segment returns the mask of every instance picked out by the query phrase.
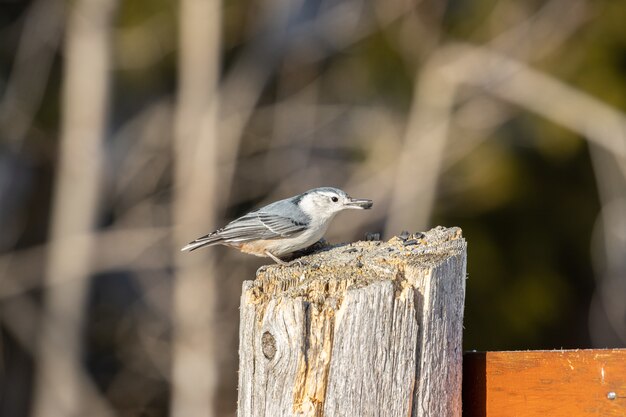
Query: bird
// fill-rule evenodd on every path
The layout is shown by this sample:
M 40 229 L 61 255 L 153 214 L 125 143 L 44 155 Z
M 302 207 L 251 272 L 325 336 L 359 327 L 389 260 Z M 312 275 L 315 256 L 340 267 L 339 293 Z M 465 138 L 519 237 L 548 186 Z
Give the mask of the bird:
M 337 188 L 329 187 L 319 187 L 289 198 L 277 201 L 250 212 L 232 221 L 222 228 L 194 240 L 183 247 L 180 251 L 192 251 L 206 246 L 223 245 L 237 249 L 244 253 L 270 258 L 280 265 L 288 265 L 280 258 L 294 252 L 308 247 L 319 241 L 327 231 L 330 223 L 337 213 L 349 209 L 370 209 L 373 204 L 372 200 L 352 198 L 345 192 Z

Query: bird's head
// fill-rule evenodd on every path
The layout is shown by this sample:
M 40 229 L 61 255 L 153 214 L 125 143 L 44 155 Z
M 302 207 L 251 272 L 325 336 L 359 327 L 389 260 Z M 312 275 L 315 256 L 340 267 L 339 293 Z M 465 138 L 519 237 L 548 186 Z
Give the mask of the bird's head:
M 373 204 L 372 200 L 351 198 L 347 193 L 339 189 L 330 187 L 321 187 L 306 192 L 297 197 L 299 207 L 306 213 L 313 218 L 320 219 L 332 218 L 338 212 L 348 209 L 370 209 Z

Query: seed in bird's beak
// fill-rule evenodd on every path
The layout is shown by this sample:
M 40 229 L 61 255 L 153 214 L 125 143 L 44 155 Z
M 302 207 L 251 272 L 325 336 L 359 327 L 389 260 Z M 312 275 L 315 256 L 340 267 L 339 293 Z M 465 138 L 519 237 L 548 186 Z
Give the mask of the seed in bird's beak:
M 360 199 L 350 198 L 349 202 L 345 204 L 348 208 L 359 209 L 367 209 L 371 208 L 373 204 L 372 200 L 364 199 Z

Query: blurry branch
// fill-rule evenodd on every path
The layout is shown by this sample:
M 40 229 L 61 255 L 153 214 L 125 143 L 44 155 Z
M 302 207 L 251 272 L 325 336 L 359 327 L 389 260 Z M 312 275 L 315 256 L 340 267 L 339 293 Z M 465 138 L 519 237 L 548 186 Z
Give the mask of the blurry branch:
M 197 0 L 181 0 L 180 5 L 179 88 L 175 118 L 174 163 L 174 182 L 173 221 L 175 225 L 174 246 L 177 274 L 174 288 L 173 385 L 171 415 L 175 417 L 202 416 L 213 416 L 218 380 L 218 360 L 216 348 L 217 273 L 211 251 L 200 251 L 192 255 L 179 252 L 180 246 L 204 232 L 215 224 L 218 202 L 222 197 L 218 191 L 218 133 L 217 128 L 218 100 L 217 87 L 219 75 L 221 50 L 221 2 Z M 222 140 L 234 140 L 230 137 Z
M 404 1 L 391 1 L 379 2 L 373 6 L 377 9 L 372 12 L 367 11 L 372 6 L 368 2 L 360 0 L 338 2 L 332 1 L 326 1 L 322 13 L 309 21 L 300 23 L 294 32 L 293 40 L 290 49 L 306 50 L 308 63 L 321 61 L 329 55 L 345 49 L 398 21 L 411 11 L 413 3 Z
M 590 332 L 595 346 L 606 346 L 604 335 L 596 329 L 606 329 L 608 324 L 625 345 L 626 343 L 626 327 L 623 322 L 626 315 L 626 305 L 623 298 L 626 293 L 626 173 L 626 158 L 622 159 L 621 164 L 613 155 L 598 147 L 590 147 L 590 153 L 597 181 L 600 200 L 602 206 L 594 230 L 594 241 L 596 245 L 593 259 L 594 275 L 597 281 L 595 295 L 601 302 L 601 306 L 594 302 L 590 308 Z M 623 131 L 623 140 L 626 141 L 626 131 Z M 597 322 L 602 319 L 603 323 Z
M 245 50 L 224 79 L 219 93 L 222 99 L 219 132 L 221 140 L 219 153 L 221 157 L 219 161 L 221 167 L 219 193 L 224 204 L 228 201 L 240 142 L 244 130 L 266 85 L 284 52 L 288 41 L 287 30 L 290 14 L 289 0 L 277 0 L 262 3 L 264 8 L 260 17 L 259 32 L 252 43 Z
M 80 0 L 74 3 L 68 18 L 65 53 L 65 69 L 63 85 L 63 112 L 60 154 L 53 205 L 51 227 L 51 242 L 64 240 L 76 235 L 88 235 L 94 230 L 97 218 L 102 177 L 103 149 L 109 90 L 110 48 L 111 22 L 116 5 L 114 0 Z M 45 311 L 37 360 L 38 368 L 34 409 L 35 417 L 73 415 L 84 415 L 89 410 L 90 415 L 112 415 L 108 410 L 96 410 L 86 393 L 81 362 L 81 345 L 86 291 L 88 284 L 93 245 L 93 238 L 86 238 L 82 245 L 61 252 L 61 245 L 51 245 L 46 273 L 49 290 L 45 295 Z
M 454 100 L 448 100 L 456 95 L 458 89 L 468 85 L 479 88 L 497 97 L 539 114 L 580 134 L 592 143 L 609 151 L 620 163 L 621 170 L 625 174 L 626 142 L 623 137 L 626 130 L 626 119 L 619 111 L 600 101 L 520 62 L 484 48 L 457 44 L 440 49 L 423 68 L 417 86 L 418 90 L 411 112 L 406 142 L 407 151 L 403 153 L 396 176 L 396 183 L 392 197 L 389 220 L 386 226 L 386 231 L 395 232 L 400 228 L 420 229 L 425 226 L 431 213 L 438 172 L 425 171 L 438 168 L 441 157 L 441 144 L 427 143 L 433 141 L 446 141 L 445 131 L 453 112 Z M 404 188 L 405 180 L 410 179 L 420 180 L 420 187 Z
M 441 52 L 442 63 L 441 69 L 454 84 L 465 84 L 480 88 L 497 97 L 534 112 L 579 134 L 595 145 L 605 149 L 619 161 L 624 174 L 624 163 L 626 159 L 626 116 L 618 110 L 603 102 L 550 76 L 533 69 L 520 62 L 488 50 L 467 45 L 454 45 Z
M 392 31 L 382 31 L 387 38 L 401 53 L 401 57 L 408 68 L 414 68 L 426 59 L 430 53 L 438 47 L 445 32 L 442 23 L 447 6 L 447 2 L 407 2 L 403 0 L 391 0 L 377 3 L 378 14 L 381 18 L 385 19 L 408 6 L 407 10 L 401 14 L 399 29 L 394 27 Z
M 390 2 L 379 4 L 377 10 L 381 27 L 373 26 L 366 17 L 354 21 L 359 6 L 352 4 L 357 2 L 350 2 L 331 7 L 314 20 L 298 25 L 288 51 L 293 51 L 296 46 L 308 52 L 295 55 L 300 59 L 299 64 L 304 67 L 325 56 L 330 50 L 321 48 L 321 38 L 327 44 L 338 48 L 350 46 L 351 42 L 358 40 L 370 34 L 373 28 L 379 30 L 401 18 L 404 27 L 400 40 L 403 54 L 411 54 L 416 47 L 412 26 L 420 26 L 423 19 L 405 4 Z M 484 140 L 488 130 L 492 130 L 513 116 L 515 110 L 496 105 L 491 106 L 493 111 L 488 115 L 484 114 L 484 105 L 495 100 L 479 91 L 472 94 L 466 94 L 447 104 L 459 107 L 449 117 L 443 117 L 440 125 L 433 123 L 427 115 L 424 120 L 435 129 L 442 129 L 432 134 L 440 134 L 444 129 L 448 136 L 456 132 L 463 132 L 465 136 L 457 138 L 445 149 L 425 140 L 420 144 L 404 141 L 408 146 L 417 148 L 413 154 L 436 151 L 435 159 L 428 155 L 421 155 L 427 162 L 425 166 L 420 167 L 413 163 L 416 159 L 406 158 L 405 164 L 416 172 L 424 171 L 426 178 L 431 178 L 426 196 L 434 197 L 434 179 L 438 178 L 438 173 L 430 173 L 435 166 L 438 172 L 452 165 Z M 509 52 L 521 58 L 535 60 L 556 50 L 584 21 L 584 2 L 577 0 L 563 11 L 565 0 L 552 0 L 523 22 L 504 32 L 488 43 L 494 48 Z M 346 186 L 353 193 L 366 193 L 379 202 L 367 220 L 362 218 L 354 220 L 360 227 L 365 222 L 375 222 L 385 218 L 385 202 L 389 199 L 390 191 L 386 184 L 394 182 L 394 166 L 382 166 L 376 152 L 370 152 L 366 162 L 356 166 Z M 315 81 L 288 96 L 276 105 L 258 109 L 258 117 L 263 118 L 262 113 L 281 115 L 288 109 L 301 108 L 302 112 L 322 112 L 327 106 L 304 105 L 299 103 L 301 95 L 311 88 Z M 346 114 L 345 118 L 359 119 L 355 124 L 369 126 L 371 137 L 371 120 L 380 117 L 386 118 L 382 109 L 371 108 L 367 110 L 354 106 L 341 108 L 335 105 L 337 115 Z M 415 97 L 419 94 L 418 85 L 430 85 L 432 81 L 446 85 L 450 82 L 438 76 L 436 68 L 418 80 Z M 313 167 L 301 167 L 291 172 L 307 178 L 313 178 L 320 173 Z M 472 122 L 476 131 L 472 137 L 461 123 Z M 411 130 L 424 128 L 428 132 L 428 126 L 419 126 L 413 117 L 409 124 Z M 337 224 L 332 230 L 349 230 L 353 223 Z M 284 190 L 278 190 L 266 199 L 284 196 Z M 419 141 L 420 133 L 412 133 L 407 130 L 407 134 Z M 480 119 L 467 119 L 480 110 Z M 435 95 L 440 91 L 436 88 L 429 88 Z M 283 141 L 279 144 L 286 148 L 290 145 Z M 414 106 L 410 114 L 417 117 Z M 277 121 L 290 119 L 281 116 Z M 426 209 L 425 217 L 429 217 L 429 209 Z M 313 131 L 303 135 L 314 136 Z M 398 120 L 389 122 L 393 124 L 399 124 Z M 443 96 L 434 100 L 445 100 Z M 272 149 L 277 150 L 275 142 Z M 337 22 L 344 21 L 343 26 Z
M 74 285 L 77 278 L 69 275 L 62 276 L 55 280 L 48 280 L 42 284 L 39 280 L 40 266 L 44 261 L 46 252 L 72 252 L 77 247 L 91 243 L 97 256 L 93 258 L 89 270 L 93 274 L 129 267 L 134 270 L 151 269 L 165 269 L 171 264 L 170 259 L 158 251 L 150 250 L 156 245 L 164 242 L 171 232 L 170 228 L 147 228 L 145 229 L 109 229 L 87 234 L 67 236 L 63 239 L 58 239 L 45 245 L 16 251 L 0 256 L 0 274 L 2 278 L 0 288 L 0 299 L 16 296 L 28 291 L 40 288 L 47 290 L 56 287 L 63 289 L 65 285 Z
M 258 25 L 254 28 L 256 36 L 225 77 L 221 90 L 222 101 L 220 123 L 220 164 L 221 170 L 220 195 L 228 202 L 240 142 L 245 128 L 256 110 L 256 105 L 264 88 L 283 57 L 292 54 L 302 58 L 301 65 L 309 65 L 319 62 L 343 49 L 347 48 L 380 30 L 383 26 L 392 24 L 402 17 L 411 6 L 410 3 L 399 3 L 393 7 L 386 7 L 384 12 L 374 17 L 359 9 L 365 5 L 359 0 L 338 3 L 327 2 L 325 9 L 313 19 L 292 24 L 293 12 L 301 3 L 282 0 L 262 2 L 263 10 Z
M 270 171 L 280 179 L 300 170 L 308 165 L 312 149 L 314 136 L 306 133 L 313 131 L 316 121 L 318 108 L 317 103 L 320 86 L 318 80 L 308 84 L 306 88 L 299 91 L 286 102 L 276 108 L 273 114 L 271 139 L 265 157 L 264 172 Z M 284 75 L 279 79 L 278 94 L 286 94 L 290 89 L 289 75 Z M 311 177 L 307 178 L 312 183 L 320 183 Z M 280 148 L 286 148 L 286 152 L 281 152 Z M 294 191 L 294 195 L 302 191 Z M 297 72 L 300 77 L 302 72 Z M 296 141 L 298 146 L 293 146 Z
M 37 0 L 28 9 L 10 75 L 4 95 L 0 102 L 0 133 L 3 139 L 20 144 L 26 133 L 30 127 L 41 102 L 52 64 L 61 36 L 64 8 L 64 0 Z
M 438 61 L 430 61 L 421 70 L 418 80 L 415 84 L 414 98 L 409 115 L 409 119 L 405 136 L 405 144 L 399 158 L 389 210 L 389 219 L 385 227 L 387 233 L 397 234 L 402 230 L 422 230 L 427 224 L 433 206 L 451 119 L 456 91 L 456 85 L 448 81 L 442 72 Z M 407 188 L 407 184 L 414 185 Z
M 37 344 L 38 340 L 36 336 L 38 329 L 36 324 L 42 313 L 36 304 L 28 297 L 15 297 L 2 303 L 0 307 L 0 319 L 4 327 L 10 331 L 12 335 L 25 350 L 36 356 L 40 348 Z M 115 412 L 101 394 L 91 378 L 84 372 L 76 372 L 74 376 L 81 387 L 81 400 L 89 405 L 88 416 L 114 416 Z M 67 358 L 70 352 L 66 352 L 57 340 L 52 341 L 48 340 L 46 348 L 59 353 L 57 360 L 61 362 L 73 361 L 77 358 Z M 10 292 L 13 286 L 18 281 L 2 283 Z M 57 409 L 49 414 L 57 416 L 70 415 L 59 413 Z M 64 380 L 64 375 L 57 375 L 58 379 Z M 51 329 L 59 332 L 63 329 Z M 56 383 L 52 380 L 51 384 Z
M 0 298 L 10 297 L 40 287 L 44 289 L 67 282 L 72 278 L 65 276 L 56 281 L 40 282 L 40 269 L 45 260 L 46 252 L 70 252 L 92 240 L 97 256 L 91 260 L 90 271 L 95 274 L 126 267 L 135 270 L 158 269 L 170 267 L 171 258 L 160 253 L 161 246 L 172 232 L 169 226 L 152 225 L 144 213 L 154 211 L 153 194 L 158 187 L 156 183 L 161 173 L 165 173 L 170 164 L 169 149 L 170 144 L 168 132 L 171 118 L 171 108 L 167 102 L 161 101 L 148 107 L 123 125 L 110 141 L 111 165 L 118 167 L 114 176 L 115 182 L 112 186 L 115 209 L 122 212 L 117 214 L 115 224 L 111 227 L 80 235 L 74 235 L 48 242 L 42 245 L 10 252 L 0 256 Z M 8 281 L 16 281 L 9 286 Z M 141 216 L 141 221 L 136 219 Z
M 110 141 L 111 165 L 117 168 L 114 175 L 110 175 L 116 221 L 116 226 L 138 227 L 138 224 L 154 226 L 148 217 L 139 219 L 132 213 L 137 206 L 143 206 L 154 211 L 155 201 L 159 192 L 159 185 L 168 175 L 172 165 L 171 144 L 172 119 L 172 107 L 168 100 L 161 100 L 149 106 L 124 124 L 116 133 Z M 169 219 L 164 219 L 163 224 L 169 224 Z
M 426 226 L 433 207 L 442 161 L 446 156 L 445 143 L 457 111 L 455 106 L 461 105 L 460 111 L 472 106 L 475 99 L 481 97 L 480 93 L 461 100 L 459 89 L 466 85 L 476 85 L 485 76 L 489 81 L 493 75 L 488 70 L 489 62 L 480 60 L 487 57 L 481 56 L 477 62 L 469 63 L 469 45 L 463 52 L 455 45 L 438 48 L 423 66 L 418 74 L 415 86 L 414 100 L 410 108 L 405 139 L 405 148 L 402 152 L 395 178 L 395 183 L 391 197 L 389 216 L 385 227 L 388 232 L 397 233 L 402 228 L 422 228 Z M 489 47 L 481 50 L 490 51 L 492 56 L 506 59 L 508 67 L 504 68 L 501 60 L 495 76 L 502 80 L 502 85 L 509 85 L 509 74 L 511 65 L 519 65 L 528 68 L 520 62 L 496 53 L 499 49 L 515 57 L 530 60 L 544 56 L 559 47 L 584 20 L 584 2 L 577 0 L 573 3 L 566 0 L 553 0 L 542 7 L 535 15 L 496 37 L 488 43 Z M 535 108 L 538 104 L 532 97 L 522 103 L 515 100 L 524 98 L 519 94 L 524 92 L 538 96 L 533 88 L 524 87 L 511 97 L 500 97 L 543 115 L 545 104 L 541 109 Z M 417 180 L 418 187 L 403 189 L 409 178 Z M 554 118 L 554 114 L 549 113 L 545 116 L 561 123 L 561 118 Z M 500 113 L 500 123 L 508 117 L 505 113 Z M 443 74 L 447 69 L 453 68 L 454 74 Z M 552 105 L 552 110 L 566 107 Z M 472 145 L 464 147 L 467 152 L 471 149 Z M 542 77 L 558 83 L 554 78 Z M 460 151 L 456 148 L 457 160 Z M 474 141 L 475 147 L 480 141 Z
M 576 30 L 580 28 L 587 18 L 587 2 L 583 0 L 553 0 L 546 3 L 533 15 L 521 23 L 498 35 L 487 44 L 490 48 L 521 60 L 533 61 L 543 58 L 552 53 L 562 46 Z M 505 7 L 510 5 L 505 3 Z

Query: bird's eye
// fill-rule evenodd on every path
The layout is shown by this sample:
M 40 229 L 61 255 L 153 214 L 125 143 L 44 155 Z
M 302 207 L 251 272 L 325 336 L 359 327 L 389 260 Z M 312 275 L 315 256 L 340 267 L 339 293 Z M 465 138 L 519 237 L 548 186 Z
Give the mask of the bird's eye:
M 335 196 L 333 196 L 332 198 L 331 196 L 331 201 L 333 202 L 337 202 L 338 200 L 339 199 Z

